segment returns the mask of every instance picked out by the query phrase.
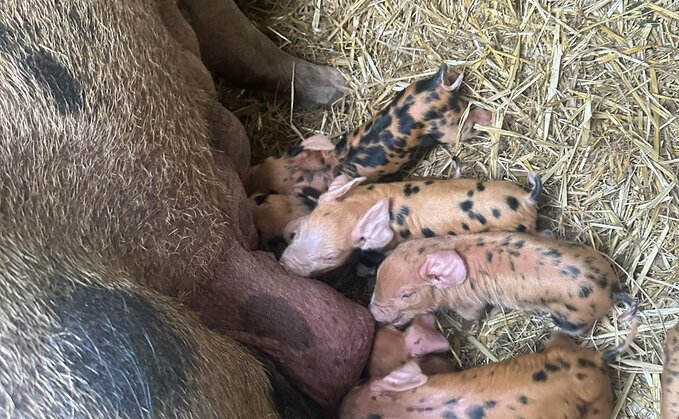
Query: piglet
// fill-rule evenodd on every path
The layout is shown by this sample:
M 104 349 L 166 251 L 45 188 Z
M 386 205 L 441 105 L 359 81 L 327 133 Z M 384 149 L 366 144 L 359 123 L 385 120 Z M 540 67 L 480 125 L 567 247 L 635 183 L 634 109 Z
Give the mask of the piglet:
M 249 177 L 246 183 L 246 190 L 249 195 L 256 193 L 299 194 L 316 197 L 327 190 L 329 184 L 334 177 L 333 172 L 338 163 L 334 150 L 335 147 L 329 138 L 321 134 L 317 134 L 304 140 L 300 144 L 289 149 L 285 156 L 278 158 L 270 157 L 260 164 L 251 167 Z
M 662 419 L 674 419 L 679 418 L 679 324 L 667 332 L 665 348 L 665 359 L 662 377 Z
M 424 315 L 415 317 L 410 325 L 402 332 L 390 325 L 380 328 L 376 333 L 371 354 L 368 363 L 368 372 L 370 377 L 382 377 L 412 360 L 416 361 L 425 374 L 430 374 L 454 371 L 454 366 L 441 358 L 427 357 L 432 354 L 449 350 L 449 342 L 436 328 L 434 315 Z
M 384 261 L 378 270 L 376 284 L 370 308 L 376 321 L 397 324 L 403 324 L 416 315 L 450 307 L 467 320 L 478 321 L 488 304 L 514 309 L 542 311 L 549 313 L 556 324 L 566 332 L 572 334 L 581 334 L 590 327 L 594 321 L 606 315 L 616 302 L 622 302 L 628 310 L 619 320 L 632 322 L 632 329 L 628 336 L 626 345 L 630 344 L 636 333 L 637 322 L 635 300 L 621 291 L 617 276 L 605 257 L 594 249 L 584 245 L 556 241 L 543 236 L 514 232 L 490 232 L 481 234 L 440 237 L 409 241 L 398 246 Z
M 612 410 L 612 394 L 610 382 L 606 370 L 606 362 L 599 353 L 580 347 L 564 335 L 556 335 L 543 352 L 519 356 L 502 362 L 462 371 L 428 376 L 424 374 L 416 362 L 411 361 L 384 377 L 371 379 L 366 383 L 351 390 L 342 402 L 339 415 L 340 419 L 369 418 L 471 418 L 475 419 L 538 418 L 609 418 Z
M 259 249 L 272 252 L 279 258 L 287 245 L 289 238 L 285 236 L 284 231 L 285 227 L 292 221 L 309 214 L 316 204 L 314 200 L 308 197 L 291 195 L 275 194 L 255 194 L 247 199 L 248 208 L 252 215 L 253 220 L 259 239 Z
M 540 177 L 530 171 L 528 178 L 533 187 L 529 193 L 514 183 L 506 181 L 479 181 L 470 179 L 428 180 L 382 183 L 358 186 L 365 178 L 350 179 L 343 175 L 336 178 L 327 192 L 320 196 L 318 206 L 307 216 L 293 222 L 285 228 L 295 237 L 281 257 L 281 262 L 292 272 L 304 276 L 325 272 L 344 263 L 355 248 L 365 250 L 391 248 L 402 241 L 426 237 L 493 230 L 534 231 L 537 217 L 537 203 L 542 189 Z
M 336 146 L 335 151 L 340 163 L 335 170 L 336 175 L 345 174 L 351 177 L 364 177 L 371 182 L 381 179 L 411 165 L 419 155 L 440 144 L 449 144 L 469 138 L 477 134 L 475 125 L 488 126 L 491 121 L 491 113 L 480 108 L 471 108 L 468 102 L 462 98 L 459 92 L 463 79 L 463 73 L 448 75 L 448 66 L 444 63 L 432 77 L 414 82 L 398 94 L 393 101 L 373 118 L 350 133 L 344 134 Z M 463 116 L 468 112 L 464 121 Z

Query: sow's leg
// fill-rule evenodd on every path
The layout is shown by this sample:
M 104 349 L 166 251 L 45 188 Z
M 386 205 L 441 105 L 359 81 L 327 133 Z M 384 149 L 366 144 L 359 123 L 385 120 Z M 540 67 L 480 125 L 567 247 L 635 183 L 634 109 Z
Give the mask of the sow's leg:
M 345 88 L 344 81 L 339 72 L 330 67 L 316 65 L 290 55 L 281 50 L 252 24 L 232 0 L 180 0 L 180 4 L 185 10 L 189 20 L 199 40 L 202 59 L 209 68 L 234 84 L 277 92 L 289 92 L 294 70 L 295 80 L 295 101 L 305 108 L 311 108 L 328 105 L 343 96 Z
M 104 277 L 50 272 L 44 275 L 21 268 L 23 255 L 10 255 L 11 270 L 0 270 L 0 303 L 3 307 L 0 326 L 0 412 L 9 417 L 144 417 L 173 417 L 276 418 L 269 381 L 261 364 L 238 343 L 208 330 L 190 313 L 172 300 L 136 286 L 117 276 Z M 4 259 L 8 254 L 6 247 L 0 246 L 0 254 Z

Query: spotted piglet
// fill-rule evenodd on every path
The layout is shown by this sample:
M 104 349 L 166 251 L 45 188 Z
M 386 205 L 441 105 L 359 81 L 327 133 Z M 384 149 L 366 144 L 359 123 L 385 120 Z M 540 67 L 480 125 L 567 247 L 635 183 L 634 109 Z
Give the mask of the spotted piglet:
M 290 148 L 286 154 L 279 158 L 270 157 L 260 164 L 251 167 L 249 177 L 246 183 L 246 190 L 249 195 L 257 193 L 298 194 L 317 198 L 322 193 L 326 191 L 334 176 L 333 172 L 338 163 L 334 150 L 335 147 L 329 138 L 321 134 L 317 134 L 304 140 L 300 144 Z
M 491 181 L 485 182 L 468 179 L 428 180 L 382 183 L 358 186 L 365 178 L 349 179 L 345 176 L 338 176 L 330 186 L 329 191 L 319 197 L 319 204 L 308 216 L 297 220 L 286 227 L 294 238 L 281 257 L 281 262 L 292 272 L 304 276 L 323 272 L 343 264 L 355 248 L 364 250 L 392 248 L 402 241 L 445 234 L 451 235 L 491 230 L 534 231 L 537 215 L 537 203 L 541 190 L 541 179 L 531 171 L 528 178 L 533 187 L 529 193 L 514 183 L 506 181 Z
M 248 208 L 252 215 L 254 224 L 259 238 L 259 249 L 272 252 L 279 258 L 287 245 L 289 237 L 285 236 L 284 231 L 285 227 L 292 221 L 309 214 L 316 204 L 311 198 L 293 195 L 273 194 L 254 194 L 247 200 Z
M 542 417 L 559 418 L 609 418 L 612 410 L 612 392 L 606 369 L 606 362 L 599 353 L 580 347 L 564 335 L 556 335 L 543 352 L 520 356 L 501 362 L 463 371 L 429 376 L 423 373 L 417 363 L 412 361 L 381 378 L 374 378 L 350 391 L 343 401 L 340 410 L 340 419 L 407 418 L 470 418 L 475 419 L 538 418 Z
M 416 361 L 425 374 L 430 374 L 455 371 L 454 366 L 443 358 L 434 354 L 449 350 L 449 342 L 436 328 L 434 315 L 425 315 L 415 317 L 412 322 L 403 332 L 390 325 L 384 326 L 376 332 L 372 350 L 368 364 L 369 377 L 382 377 L 412 360 Z
M 350 178 L 364 177 L 371 183 L 401 170 L 414 162 L 417 156 L 440 144 L 448 144 L 467 139 L 477 134 L 475 125 L 488 126 L 491 121 L 491 113 L 480 108 L 471 108 L 468 102 L 461 97 L 459 91 L 463 78 L 462 73 L 448 75 L 448 66 L 444 63 L 432 77 L 414 82 L 398 94 L 393 101 L 373 118 L 351 132 L 343 135 L 334 150 L 340 163 L 335 170 L 336 175 L 345 174 Z M 467 111 L 466 119 L 462 120 Z
M 679 324 L 667 332 L 665 348 L 665 358 L 664 367 L 662 375 L 662 419 L 674 419 L 679 418 Z
M 376 284 L 370 308 L 376 321 L 397 324 L 403 324 L 416 315 L 446 308 L 453 309 L 465 319 L 475 321 L 479 319 L 488 304 L 514 309 L 547 312 L 558 326 L 571 335 L 583 333 L 595 321 L 606 315 L 616 302 L 622 302 L 628 310 L 619 320 L 632 322 L 632 328 L 624 345 L 629 345 L 636 334 L 637 321 L 635 301 L 621 291 L 617 275 L 604 256 L 592 248 L 584 245 L 556 241 L 543 236 L 514 232 L 490 232 L 472 235 L 447 236 L 411 241 L 399 245 L 384 261 L 378 270 Z

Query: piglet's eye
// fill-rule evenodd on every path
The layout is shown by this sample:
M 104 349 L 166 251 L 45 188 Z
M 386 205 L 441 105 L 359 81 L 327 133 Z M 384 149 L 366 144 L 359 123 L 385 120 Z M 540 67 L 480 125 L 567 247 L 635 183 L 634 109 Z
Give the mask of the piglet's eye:
M 414 291 L 409 291 L 401 294 L 400 298 L 403 299 L 407 299 L 412 297 L 415 293 Z

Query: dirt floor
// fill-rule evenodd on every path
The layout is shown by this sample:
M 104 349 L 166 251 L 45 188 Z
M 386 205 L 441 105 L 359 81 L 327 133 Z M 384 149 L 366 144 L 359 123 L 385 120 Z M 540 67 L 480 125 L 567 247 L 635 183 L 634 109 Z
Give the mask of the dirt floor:
M 253 143 L 253 161 L 281 152 L 310 134 L 321 132 L 335 138 L 373 116 L 402 88 L 414 80 L 432 74 L 444 61 L 465 73 L 465 93 L 475 104 L 493 112 L 493 124 L 482 137 L 451 147 L 441 147 L 425 157 L 416 170 L 418 174 L 448 176 L 453 155 L 461 159 L 464 177 L 514 180 L 527 187 L 526 171 L 535 169 L 542 177 L 545 189 L 540 212 L 540 225 L 553 230 L 558 238 L 586 243 L 609 256 L 626 288 L 639 302 L 641 325 L 631 350 L 611 365 L 616 395 L 615 417 L 651 418 L 659 415 L 660 385 L 665 331 L 679 319 L 679 189 L 677 185 L 679 155 L 679 3 L 594 0 L 541 2 L 531 1 L 407 1 L 285 0 L 239 2 L 245 12 L 284 49 L 318 63 L 330 63 L 345 75 L 349 89 L 347 96 L 329 109 L 313 112 L 292 112 L 284 98 L 263 98 L 221 85 L 223 101 L 244 123 Z M 453 344 L 453 355 L 463 368 L 478 365 L 541 349 L 554 327 L 544 316 L 494 309 L 473 336 L 463 331 L 455 314 L 439 314 L 439 321 Z M 584 346 L 607 350 L 627 336 L 626 325 L 614 321 L 623 309 L 618 308 L 580 340 Z

